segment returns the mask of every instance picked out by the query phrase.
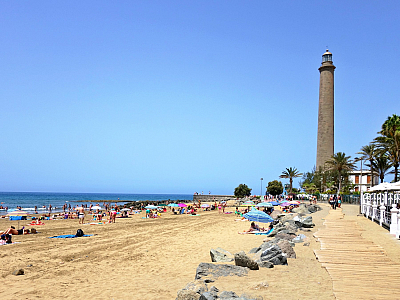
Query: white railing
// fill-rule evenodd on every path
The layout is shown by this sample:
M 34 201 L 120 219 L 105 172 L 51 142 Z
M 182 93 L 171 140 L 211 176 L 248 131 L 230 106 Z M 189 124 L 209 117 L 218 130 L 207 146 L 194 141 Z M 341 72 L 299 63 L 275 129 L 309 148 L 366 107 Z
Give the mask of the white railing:
M 396 191 L 397 192 L 383 192 L 365 193 L 362 197 L 360 202 L 361 208 L 361 212 L 365 217 L 369 218 L 373 221 L 378 222 L 380 226 L 384 226 L 390 229 L 390 234 L 397 236 L 395 237 L 399 239 L 400 233 L 400 209 L 397 208 L 400 201 L 400 192 Z

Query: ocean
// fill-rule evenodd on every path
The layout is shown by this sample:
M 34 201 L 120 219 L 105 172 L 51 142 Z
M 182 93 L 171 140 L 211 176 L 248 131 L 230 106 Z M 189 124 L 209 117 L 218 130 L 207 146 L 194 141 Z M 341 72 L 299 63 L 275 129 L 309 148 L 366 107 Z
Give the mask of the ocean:
M 103 201 L 118 200 L 119 197 L 118 205 L 124 204 L 124 202 L 143 201 L 162 201 L 169 200 L 173 201 L 182 200 L 193 200 L 193 195 L 183 194 L 128 194 L 106 193 L 54 193 L 32 192 L 0 192 L 0 205 L 3 209 L 0 208 L 0 214 L 6 214 L 5 206 L 9 209 L 15 209 L 20 205 L 24 211 L 34 211 L 34 207 L 37 206 L 39 213 L 45 213 L 49 211 L 47 209 L 50 203 L 52 206 L 52 212 L 61 212 L 64 204 L 71 205 L 72 207 L 80 204 L 95 205 L 98 203 L 103 207 Z

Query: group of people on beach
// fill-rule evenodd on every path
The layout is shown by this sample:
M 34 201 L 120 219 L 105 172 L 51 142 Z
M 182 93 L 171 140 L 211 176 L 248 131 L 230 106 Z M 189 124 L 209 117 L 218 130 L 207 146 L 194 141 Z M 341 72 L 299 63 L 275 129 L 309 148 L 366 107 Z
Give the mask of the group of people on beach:
M 331 208 L 336 210 L 336 208 L 341 208 L 342 199 L 340 195 L 339 196 L 335 195 L 329 198 L 329 203 L 331 206 Z

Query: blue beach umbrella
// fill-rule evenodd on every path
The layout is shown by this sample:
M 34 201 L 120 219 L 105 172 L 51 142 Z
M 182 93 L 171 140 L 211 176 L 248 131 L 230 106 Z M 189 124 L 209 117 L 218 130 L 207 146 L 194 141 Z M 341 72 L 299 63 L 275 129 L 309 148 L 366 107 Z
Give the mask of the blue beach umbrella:
M 170 207 L 179 207 L 179 205 L 175 203 L 172 203 L 167 205 Z
M 278 206 L 279 204 L 279 202 L 275 201 L 271 201 L 270 203 L 274 206 Z
M 251 221 L 266 223 L 268 223 L 274 221 L 274 219 L 272 218 L 267 214 L 252 207 L 252 209 L 247 213 L 243 215 L 243 217 Z

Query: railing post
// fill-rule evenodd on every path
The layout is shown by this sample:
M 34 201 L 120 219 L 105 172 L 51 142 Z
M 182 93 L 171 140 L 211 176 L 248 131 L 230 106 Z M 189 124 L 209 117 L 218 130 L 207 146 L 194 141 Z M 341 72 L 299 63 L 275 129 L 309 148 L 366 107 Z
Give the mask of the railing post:
M 360 209 L 361 213 L 361 214 L 365 214 L 365 202 L 364 198 L 365 198 L 363 194 L 361 192 L 360 197 L 360 201 L 361 211 Z
M 393 203 L 392 205 L 392 209 L 390 210 L 391 214 L 390 234 L 395 235 L 397 235 L 396 234 L 398 230 L 398 224 L 397 224 L 398 219 L 397 212 L 398 214 L 397 204 Z
M 377 209 L 378 207 L 376 199 L 373 203 L 372 208 L 372 215 L 371 220 L 374 221 L 377 217 Z
M 381 227 L 382 225 L 384 216 L 384 212 L 386 208 L 384 205 L 382 205 L 379 207 L 380 211 L 380 216 L 379 223 Z
M 369 218 L 371 211 L 371 200 L 372 196 L 371 194 L 371 198 L 367 200 L 366 209 L 366 217 Z

